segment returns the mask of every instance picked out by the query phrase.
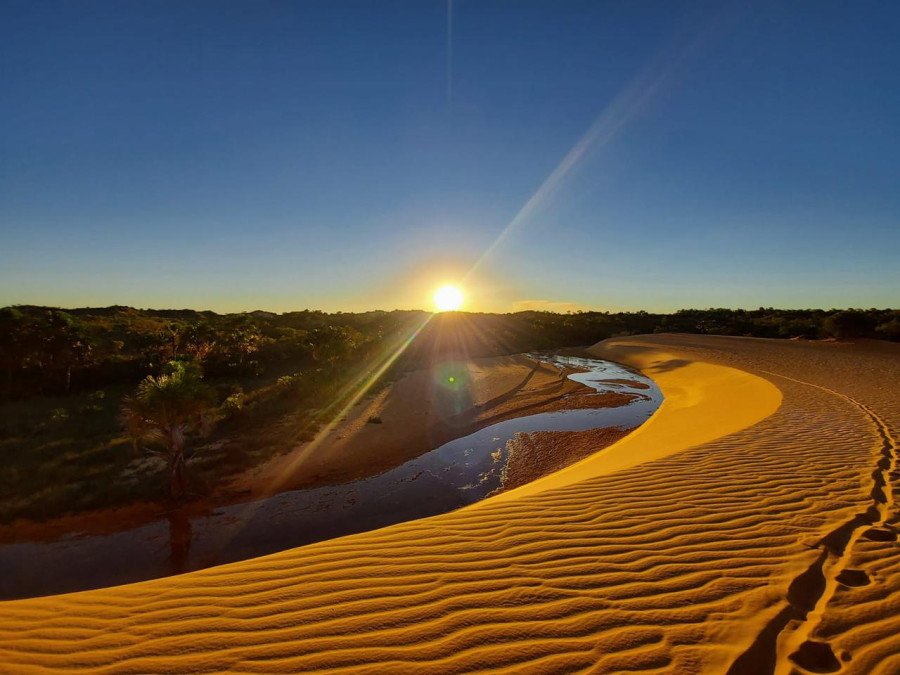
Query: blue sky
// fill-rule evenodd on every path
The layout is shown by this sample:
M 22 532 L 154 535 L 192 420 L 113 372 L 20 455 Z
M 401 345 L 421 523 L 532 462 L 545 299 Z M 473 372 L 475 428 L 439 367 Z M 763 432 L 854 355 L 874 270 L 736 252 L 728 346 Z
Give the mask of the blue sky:
M 447 2 L 417 2 L 177 3 L 3 2 L 0 17 L 0 303 L 289 310 L 310 307 L 331 310 L 426 307 L 435 285 L 463 281 L 469 310 L 506 311 L 527 307 L 668 310 L 683 307 L 900 306 L 900 3 L 453 2 L 450 31 Z

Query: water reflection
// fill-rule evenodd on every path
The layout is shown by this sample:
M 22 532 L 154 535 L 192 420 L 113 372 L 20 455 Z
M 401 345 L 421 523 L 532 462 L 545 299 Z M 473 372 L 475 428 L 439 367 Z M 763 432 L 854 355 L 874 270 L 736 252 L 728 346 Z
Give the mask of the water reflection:
M 637 395 L 631 404 L 613 408 L 579 409 L 530 415 L 500 422 L 443 445 L 383 474 L 345 484 L 286 492 L 256 502 L 223 507 L 206 516 L 191 520 L 181 512 L 170 514 L 167 520 L 107 536 L 72 537 L 53 542 L 12 544 L 0 547 L 0 596 L 8 598 L 62 592 L 141 580 L 249 558 L 317 541 L 446 512 L 480 500 L 499 487 L 508 457 L 507 443 L 518 433 L 547 430 L 577 431 L 601 427 L 631 428 L 642 423 L 661 404 L 662 396 L 653 381 L 608 361 L 562 356 L 536 356 L 559 367 L 572 366 L 586 370 L 568 376 L 594 389 L 598 394 L 613 391 Z
M 168 519 L 169 529 L 171 574 L 177 574 L 187 571 L 192 535 L 192 525 L 189 518 L 182 509 L 176 509 L 173 513 L 169 514 Z

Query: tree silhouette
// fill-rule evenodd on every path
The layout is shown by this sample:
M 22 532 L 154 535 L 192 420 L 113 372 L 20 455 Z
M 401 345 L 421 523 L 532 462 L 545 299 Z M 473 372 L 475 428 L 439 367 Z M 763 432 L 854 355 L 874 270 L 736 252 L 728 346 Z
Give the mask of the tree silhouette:
M 54 310 L 48 313 L 43 333 L 42 351 L 51 369 L 63 374 L 64 388 L 67 393 L 71 390 L 72 372 L 73 367 L 84 364 L 88 359 L 91 353 L 90 341 L 83 324 L 68 313 Z
M 185 459 L 185 435 L 192 432 L 207 433 L 211 426 L 212 389 L 202 381 L 200 369 L 196 364 L 180 362 L 169 362 L 165 373 L 157 377 L 149 376 L 142 381 L 135 395 L 125 399 L 122 408 L 122 421 L 137 446 L 142 442 L 148 443 L 147 450 L 164 458 L 168 467 L 170 497 L 177 502 L 184 497 L 186 490 Z
M 361 335 L 355 330 L 342 326 L 327 326 L 313 332 L 311 336 L 312 353 L 315 360 L 333 370 L 343 361 L 347 359 L 360 342 Z
M 826 319 L 824 323 L 825 330 L 836 338 L 870 337 L 875 328 L 875 319 L 864 311 L 851 309 L 837 312 Z
M 24 366 L 29 352 L 30 327 L 24 314 L 16 308 L 10 307 L 0 308 L 0 363 L 6 375 L 5 380 L 5 397 L 12 396 L 13 374 Z
M 182 338 L 185 350 L 188 354 L 192 355 L 197 362 L 202 363 L 212 351 L 216 345 L 219 337 L 214 327 L 207 321 L 202 321 L 191 324 L 182 331 Z
M 244 365 L 246 358 L 258 350 L 263 340 L 262 332 L 249 315 L 243 314 L 232 317 L 226 324 L 220 332 L 221 338 L 218 344 L 229 366 L 241 369 Z

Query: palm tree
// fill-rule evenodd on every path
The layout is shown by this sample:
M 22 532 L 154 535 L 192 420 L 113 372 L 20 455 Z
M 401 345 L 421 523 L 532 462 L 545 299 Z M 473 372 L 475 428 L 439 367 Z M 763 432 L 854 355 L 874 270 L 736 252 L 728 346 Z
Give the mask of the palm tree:
M 137 447 L 142 442 L 149 442 L 147 450 L 166 459 L 168 467 L 171 499 L 176 502 L 182 499 L 186 490 L 185 461 L 185 435 L 191 432 L 207 433 L 211 426 L 212 389 L 202 381 L 200 369 L 196 364 L 173 361 L 169 363 L 164 374 L 157 377 L 149 376 L 142 381 L 135 395 L 124 400 L 122 410 L 122 421 Z

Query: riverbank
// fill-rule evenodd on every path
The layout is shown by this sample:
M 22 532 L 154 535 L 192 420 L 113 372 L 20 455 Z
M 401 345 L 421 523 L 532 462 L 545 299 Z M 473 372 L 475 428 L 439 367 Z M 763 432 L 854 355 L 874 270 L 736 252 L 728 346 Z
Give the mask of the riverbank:
M 505 420 L 546 412 L 623 406 L 635 399 L 635 394 L 613 392 L 597 395 L 593 389 L 567 377 L 580 369 L 576 367 L 559 366 L 524 355 L 444 363 L 407 373 L 399 380 L 353 409 L 332 428 L 326 428 L 316 439 L 243 474 L 231 484 L 230 489 L 244 493 L 250 498 L 259 498 L 290 489 L 311 488 L 357 480 L 379 474 L 452 440 Z
M 139 526 L 94 536 L 82 535 L 42 543 L 22 542 L 0 545 L 0 598 L 7 599 L 75 591 L 152 579 L 256 557 L 310 543 L 448 512 L 478 501 L 501 487 L 501 477 L 508 466 L 508 444 L 517 433 L 549 429 L 576 431 L 641 424 L 657 408 L 661 396 L 652 382 L 606 361 L 554 355 L 535 365 L 568 374 L 597 393 L 567 395 L 576 401 L 572 409 L 543 411 L 492 423 L 475 432 L 453 440 L 375 476 L 326 486 L 284 491 L 252 501 L 217 507 L 214 511 L 194 514 L 183 508 Z M 610 383 L 608 378 L 631 375 L 643 382 Z M 607 407 L 609 401 L 629 401 L 631 405 Z M 562 452 L 556 461 L 573 461 L 572 457 Z
M 627 363 L 656 379 L 666 398 L 658 412 L 636 431 L 601 452 L 535 482 L 450 513 L 176 577 L 84 593 L 3 603 L 0 624 L 0 669 L 19 672 L 66 668 L 154 671 L 226 670 L 288 672 L 330 669 L 336 672 L 464 672 L 480 669 L 552 671 L 788 672 L 808 654 L 831 654 L 844 673 L 893 672 L 900 649 L 895 606 L 900 593 L 900 549 L 896 544 L 896 438 L 900 423 L 896 384 L 900 379 L 900 351 L 889 346 L 807 344 L 704 336 L 654 335 L 607 341 L 596 348 L 596 356 Z
M 502 484 L 497 493 L 519 487 L 555 472 L 601 451 L 631 433 L 634 428 L 603 427 L 581 431 L 540 431 L 517 434 L 513 440 L 508 443 L 509 458 L 502 477 Z
M 262 498 L 293 489 L 323 487 L 377 475 L 445 443 L 495 423 L 523 415 L 577 408 L 595 408 L 625 405 L 633 396 L 613 392 L 598 398 L 593 389 L 567 378 L 579 369 L 560 367 L 522 355 L 451 362 L 410 372 L 350 410 L 316 438 L 243 473 L 206 498 L 194 498 L 181 507 L 181 518 L 200 519 L 218 508 Z M 69 536 L 103 536 L 132 529 L 172 516 L 166 504 L 143 501 L 120 507 L 86 512 L 44 521 L 21 519 L 0 527 L 0 544 L 52 541 Z

